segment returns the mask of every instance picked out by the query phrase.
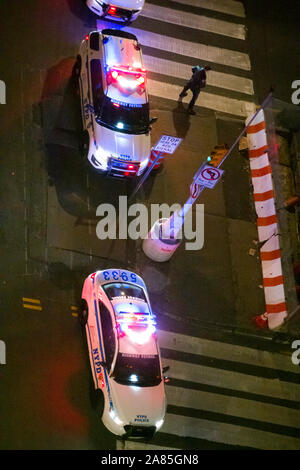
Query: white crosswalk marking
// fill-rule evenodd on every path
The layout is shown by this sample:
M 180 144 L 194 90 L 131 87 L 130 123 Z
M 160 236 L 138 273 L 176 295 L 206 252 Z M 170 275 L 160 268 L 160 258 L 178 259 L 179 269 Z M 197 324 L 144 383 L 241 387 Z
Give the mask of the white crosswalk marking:
M 197 29 L 199 30 L 226 36 L 243 40 L 245 39 L 245 26 L 241 24 L 237 24 L 226 21 L 216 19 L 194 14 L 188 12 L 184 12 L 146 3 L 142 11 L 141 16 L 186 27 Z
M 242 117 L 247 117 L 251 113 L 255 112 L 255 104 L 251 102 L 243 101 L 205 92 L 201 92 L 201 105 L 206 108 Z M 178 99 L 179 94 L 183 88 L 179 86 L 153 80 L 148 80 L 149 94 L 163 98 L 167 97 L 175 101 Z M 191 100 L 190 95 L 181 100 L 185 103 L 187 103 Z
M 201 343 L 198 338 L 188 337 L 187 336 L 164 331 L 159 331 L 158 333 L 161 347 L 200 354 L 210 357 L 222 359 L 226 358 L 229 360 L 251 364 L 258 366 L 264 366 L 272 368 L 295 372 L 295 367 L 290 359 L 289 362 L 284 355 L 271 353 L 267 351 L 256 350 L 246 347 L 224 343 L 217 343 L 213 341 L 201 338 Z
M 221 442 L 229 445 L 233 443 L 245 447 L 253 447 L 268 450 L 298 450 L 300 442 L 297 438 L 286 436 L 279 436 L 273 433 L 220 422 L 214 422 L 202 419 L 171 414 L 168 414 L 165 423 L 160 431 L 170 434 L 174 433 L 174 429 L 181 436 L 191 436 L 195 438 L 216 442 Z
M 184 368 L 181 362 L 171 359 L 162 360 L 164 365 L 169 365 L 170 369 L 169 377 L 171 378 L 224 388 L 231 389 L 233 384 L 235 384 L 235 390 L 245 392 L 277 398 L 295 401 L 299 401 L 300 391 L 300 384 L 290 383 L 276 379 L 263 378 L 245 374 L 234 371 L 217 369 L 202 365 L 184 363 Z M 227 358 L 226 354 L 223 358 Z
M 187 80 L 191 77 L 191 66 L 165 59 L 155 57 L 144 54 L 143 57 L 145 66 L 149 71 L 165 75 L 179 78 Z M 250 95 L 254 94 L 252 79 L 241 77 L 212 70 L 208 75 L 207 80 L 207 85 L 243 93 Z
M 242 3 L 229 0 L 178 0 L 174 9 L 171 1 L 169 7 L 146 3 L 140 17 L 140 24 L 147 23 L 146 28 L 126 27 L 126 31 L 136 35 L 141 45 L 153 49 L 153 54 L 147 50 L 144 54 L 145 65 L 150 73 L 164 75 L 163 81 L 159 81 L 156 76 L 151 76 L 148 82 L 149 95 L 176 101 L 183 85 L 191 76 L 192 63 L 196 64 L 200 62 L 211 65 L 212 69 L 207 75 L 207 85 L 217 89 L 216 94 L 213 89 L 202 91 L 196 105 L 218 112 L 233 115 L 243 119 L 255 111 L 253 82 L 249 75 L 251 69 L 250 56 L 243 50 L 246 37 L 246 28 L 243 19 L 245 15 Z M 181 37 L 168 37 L 168 25 L 180 26 Z M 200 42 L 189 41 L 189 31 L 193 32 L 193 39 L 196 31 L 202 32 Z M 148 25 L 152 19 L 156 25 L 166 25 L 161 28 L 162 34 L 158 34 L 156 29 L 152 31 Z M 97 20 L 97 28 L 101 30 L 109 27 L 108 22 L 101 20 Z M 222 17 L 215 17 L 208 11 L 221 13 Z M 198 14 L 191 7 L 200 7 L 202 13 Z M 182 102 L 187 103 L 191 98 L 191 93 Z M 174 83 L 174 79 L 181 80 L 182 86 Z M 207 14 L 202 14 L 203 10 L 208 10 Z M 230 44 L 230 48 L 226 47 L 226 42 Z M 233 21 L 232 16 L 237 17 Z
M 151 450 L 155 450 L 159 449 L 160 450 L 180 450 L 172 447 L 160 446 L 143 443 L 127 441 L 126 440 L 124 444 L 119 441 L 117 441 L 117 447 L 116 445 L 117 450 L 146 450 L 150 451 Z
M 186 389 L 174 386 L 168 386 L 166 391 L 167 395 L 168 404 L 173 405 L 222 413 L 226 415 L 242 417 L 271 423 L 299 428 L 299 436 L 300 434 L 300 410 L 294 410 L 275 405 L 229 396 L 222 395 L 190 389 Z
M 244 18 L 245 17 L 245 13 L 243 5 L 241 2 L 234 0 L 168 0 L 171 2 L 181 3 L 181 4 L 194 7 L 198 7 L 222 13 Z
M 250 60 L 248 54 L 242 52 L 230 50 L 203 44 L 200 44 L 185 40 L 181 40 L 139 29 L 130 27 L 125 29 L 138 37 L 139 41 L 142 45 L 158 49 L 209 62 L 212 62 L 223 65 L 229 65 L 236 68 L 246 70 L 250 70 Z M 104 21 L 98 20 L 98 29 L 103 30 L 108 25 Z
M 295 382 L 296 374 L 300 377 L 299 368 L 294 366 L 288 356 L 247 347 L 159 330 L 158 339 L 162 354 L 163 365 L 169 365 L 170 369 L 167 373 L 170 379 L 166 386 L 168 408 L 164 425 L 155 438 L 156 442 L 147 444 L 126 442 L 124 448 L 129 450 L 140 449 L 164 449 L 164 444 L 160 442 L 160 437 L 173 435 L 174 448 L 179 449 L 178 444 L 183 437 L 199 442 L 208 441 L 212 444 L 275 450 L 295 450 L 300 448 L 300 411 L 297 403 L 300 390 L 300 384 Z M 281 372 L 291 382 L 264 377 L 264 372 L 270 369 Z M 175 355 L 177 359 L 168 359 L 169 354 Z M 205 359 L 205 365 L 201 364 L 200 358 Z M 192 355 L 193 361 L 187 362 Z M 254 376 L 253 367 L 258 375 Z M 251 366 L 251 373 L 247 372 Z M 166 438 L 162 442 L 168 442 Z M 241 367 L 243 372 L 238 371 Z

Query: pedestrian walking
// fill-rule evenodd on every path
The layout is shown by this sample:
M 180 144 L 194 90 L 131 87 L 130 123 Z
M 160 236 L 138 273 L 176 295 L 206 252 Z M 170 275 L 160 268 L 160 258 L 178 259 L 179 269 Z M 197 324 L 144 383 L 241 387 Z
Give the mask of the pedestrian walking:
M 193 95 L 188 107 L 188 112 L 193 115 L 196 114 L 193 108 L 201 90 L 201 88 L 204 88 L 206 84 L 206 71 L 212 70 L 210 66 L 202 67 L 198 65 L 192 68 L 192 72 L 193 74 L 191 78 L 184 87 L 182 91 L 179 96 L 179 101 L 181 101 L 183 97 L 187 96 L 187 91 L 190 89 Z

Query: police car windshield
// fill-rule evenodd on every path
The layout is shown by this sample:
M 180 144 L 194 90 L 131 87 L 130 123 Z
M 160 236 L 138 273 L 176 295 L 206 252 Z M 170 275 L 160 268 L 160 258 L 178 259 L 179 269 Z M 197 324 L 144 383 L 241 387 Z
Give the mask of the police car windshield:
M 102 286 L 106 294 L 111 301 L 115 298 L 120 297 L 128 297 L 135 298 L 143 300 L 147 302 L 143 289 L 137 286 L 131 284 L 125 283 L 110 283 Z
M 123 385 L 129 385 L 145 387 L 156 386 L 161 382 L 162 378 L 161 379 L 160 365 L 158 355 L 144 355 L 132 354 L 118 353 L 116 364 L 114 369 L 113 376 L 116 382 Z
M 117 102 L 114 103 L 110 98 L 105 95 L 99 104 L 99 101 L 95 107 L 96 121 L 103 126 L 118 132 L 132 134 L 146 134 L 149 130 L 149 103 L 134 105 L 127 103 L 122 104 Z

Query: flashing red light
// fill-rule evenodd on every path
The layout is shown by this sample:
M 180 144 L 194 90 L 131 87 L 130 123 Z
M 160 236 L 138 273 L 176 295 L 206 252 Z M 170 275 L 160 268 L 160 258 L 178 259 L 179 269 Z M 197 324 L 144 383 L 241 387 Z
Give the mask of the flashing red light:
M 135 90 L 133 89 L 143 90 L 145 86 L 146 79 L 145 72 L 140 69 L 135 69 L 131 67 L 114 66 L 114 67 L 110 69 L 109 75 L 111 82 L 116 82 L 118 86 L 125 90 Z
M 116 103 L 114 103 L 112 104 L 116 107 L 120 107 L 120 104 Z
M 134 165 L 128 165 L 127 168 L 131 170 L 134 169 Z
M 124 172 L 124 176 L 129 176 L 129 172 Z
M 111 15 L 115 15 L 116 11 L 116 7 L 114 6 L 110 6 L 108 10 L 108 14 Z
M 88 33 L 85 37 L 85 38 L 88 42 L 89 38 L 89 34 Z

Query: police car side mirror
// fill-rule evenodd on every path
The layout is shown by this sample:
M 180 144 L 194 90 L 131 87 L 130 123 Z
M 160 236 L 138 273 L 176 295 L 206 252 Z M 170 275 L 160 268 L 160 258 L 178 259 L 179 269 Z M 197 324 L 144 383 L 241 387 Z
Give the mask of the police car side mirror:
M 149 122 L 149 126 L 157 121 L 159 119 L 157 117 L 153 117 Z

